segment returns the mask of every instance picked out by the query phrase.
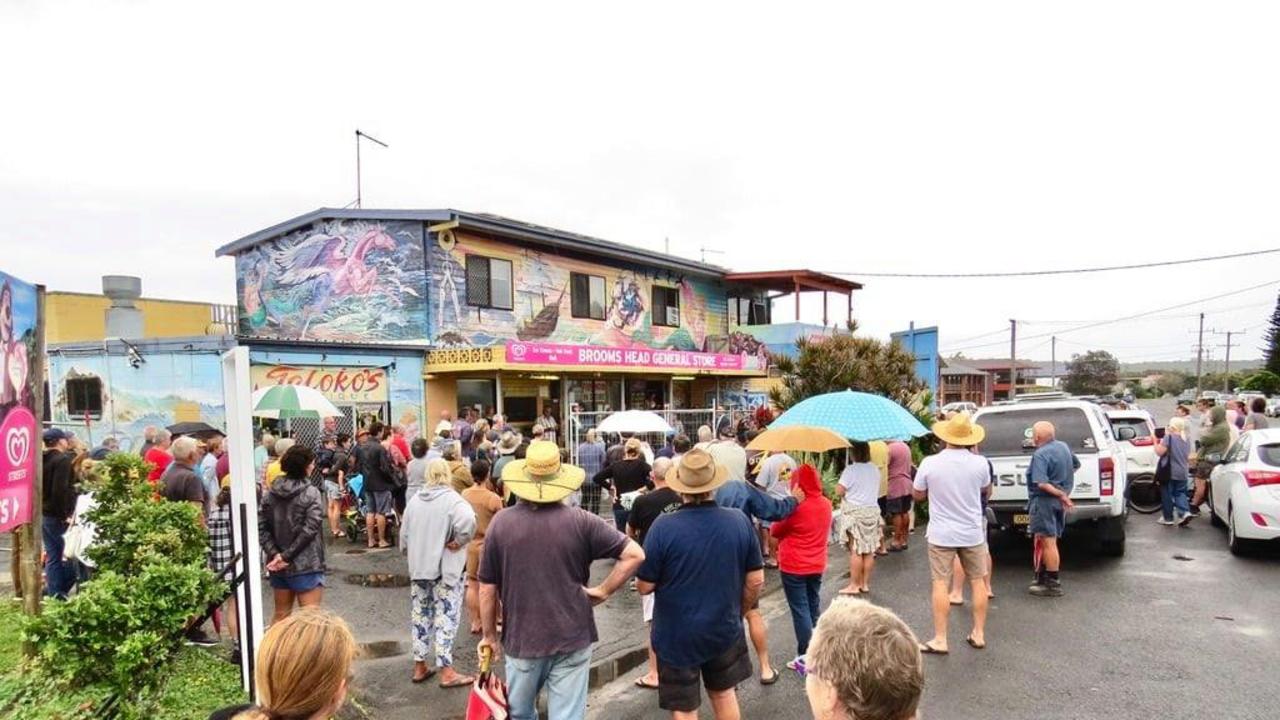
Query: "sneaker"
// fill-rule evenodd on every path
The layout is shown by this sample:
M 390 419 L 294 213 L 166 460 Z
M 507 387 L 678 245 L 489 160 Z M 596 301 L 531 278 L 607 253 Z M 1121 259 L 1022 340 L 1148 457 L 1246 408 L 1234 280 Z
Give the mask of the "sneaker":
M 1166 526 L 1171 526 L 1175 524 L 1175 520 L 1171 519 L 1160 518 L 1157 521 L 1158 524 Z
M 1197 507 L 1191 507 L 1189 514 L 1190 517 L 1199 517 L 1201 513 L 1200 509 Z
M 187 632 L 185 639 L 186 644 L 204 647 L 213 647 L 220 644 L 219 640 L 208 635 L 201 628 L 195 628 Z
M 1178 521 L 1178 525 L 1181 527 L 1187 527 L 1190 522 L 1195 518 L 1198 514 L 1186 514 L 1181 517 Z
M 804 677 L 806 673 L 806 665 L 804 656 L 798 656 L 787 663 L 786 667 L 798 673 L 802 677 Z
M 1063 591 L 1060 585 L 1048 584 L 1036 584 L 1029 587 L 1029 593 L 1034 596 L 1041 597 L 1059 597 L 1063 595 Z

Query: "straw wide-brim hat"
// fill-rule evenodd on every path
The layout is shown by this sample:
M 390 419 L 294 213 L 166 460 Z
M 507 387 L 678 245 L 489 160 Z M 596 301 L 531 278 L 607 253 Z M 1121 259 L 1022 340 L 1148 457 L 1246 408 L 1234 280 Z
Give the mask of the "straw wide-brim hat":
M 579 467 L 562 463 L 558 445 L 549 441 L 534 441 L 528 445 L 525 460 L 511 460 L 503 469 L 501 477 L 504 486 L 519 498 L 533 502 L 546 504 L 559 502 L 580 488 L 585 478 L 585 471 Z
M 934 423 L 931 428 L 933 433 L 940 439 L 949 444 L 959 446 L 973 446 L 981 443 L 985 437 L 985 429 L 981 426 L 973 423 L 971 416 L 966 412 L 956 414 L 947 420 Z
M 519 447 L 521 443 L 521 438 L 517 435 L 513 433 L 508 437 L 502 437 L 497 446 L 499 455 L 509 455 L 514 453 Z
M 702 449 L 696 448 L 687 452 L 681 457 L 680 462 L 669 470 L 666 477 L 667 486 L 678 493 L 694 495 L 711 492 L 723 485 L 728 479 L 728 469 L 717 464 L 709 453 Z

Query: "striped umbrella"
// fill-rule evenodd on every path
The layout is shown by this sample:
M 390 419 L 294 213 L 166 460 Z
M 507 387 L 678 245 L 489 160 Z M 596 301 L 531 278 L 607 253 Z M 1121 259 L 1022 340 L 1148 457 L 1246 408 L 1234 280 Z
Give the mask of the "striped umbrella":
M 344 414 L 339 410 L 319 391 L 308 387 L 296 385 L 272 385 L 258 389 L 252 394 L 251 403 L 253 416 L 276 419 L 340 417 Z
M 769 425 L 770 430 L 798 425 L 825 428 L 849 440 L 867 442 L 878 440 L 906 440 L 928 434 L 929 430 L 902 406 L 882 396 L 848 390 L 807 398 L 786 411 Z

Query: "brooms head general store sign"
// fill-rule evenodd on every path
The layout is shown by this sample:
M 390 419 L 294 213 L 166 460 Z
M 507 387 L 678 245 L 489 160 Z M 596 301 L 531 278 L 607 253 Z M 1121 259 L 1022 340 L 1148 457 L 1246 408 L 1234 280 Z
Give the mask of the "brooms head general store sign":
M 331 401 L 337 403 L 359 402 L 364 403 L 384 403 L 389 401 L 389 385 L 385 367 L 309 366 L 287 365 L 253 365 L 251 369 L 251 379 L 254 390 L 272 385 L 302 385 L 319 391 Z

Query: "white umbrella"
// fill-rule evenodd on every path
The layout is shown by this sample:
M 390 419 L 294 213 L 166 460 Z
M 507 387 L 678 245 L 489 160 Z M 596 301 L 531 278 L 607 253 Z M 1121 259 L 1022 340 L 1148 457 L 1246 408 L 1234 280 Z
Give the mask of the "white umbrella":
M 261 388 L 254 392 L 251 399 L 252 416 L 278 419 L 291 418 L 312 418 L 339 417 L 343 415 L 320 391 L 305 386 L 295 385 L 273 385 Z
M 613 413 L 603 420 L 596 428 L 597 432 L 616 433 L 670 433 L 673 429 L 666 420 L 656 413 L 649 411 L 630 410 Z

